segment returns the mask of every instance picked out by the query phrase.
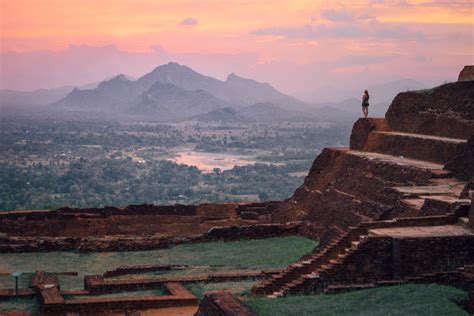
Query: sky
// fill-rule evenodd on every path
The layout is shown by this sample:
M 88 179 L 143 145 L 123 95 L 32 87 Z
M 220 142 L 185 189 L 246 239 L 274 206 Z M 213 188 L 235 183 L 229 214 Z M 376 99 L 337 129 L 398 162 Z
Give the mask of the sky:
M 427 84 L 433 84 L 455 80 L 463 65 L 474 64 L 474 13 L 472 0 L 355 0 L 349 1 L 285 0 L 67 0 L 0 0 L 0 89 L 30 90 L 68 85 L 77 86 L 98 81 L 121 73 L 135 77 L 141 76 L 159 65 L 172 61 L 187 65 L 199 72 L 223 80 L 231 73 L 269 83 L 281 90 L 301 98 L 315 100 L 326 97 L 325 92 L 341 89 L 362 89 L 366 86 L 404 78 L 412 78 Z

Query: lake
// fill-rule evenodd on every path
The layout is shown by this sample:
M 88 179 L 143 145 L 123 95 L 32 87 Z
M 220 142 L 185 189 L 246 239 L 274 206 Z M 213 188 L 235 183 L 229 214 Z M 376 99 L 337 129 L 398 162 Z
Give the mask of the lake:
M 235 155 L 234 154 L 220 153 L 198 152 L 190 150 L 191 151 L 187 151 L 177 152 L 175 156 L 168 159 L 180 164 L 184 164 L 188 165 L 195 166 L 203 172 L 208 173 L 212 172 L 214 168 L 218 168 L 222 170 L 227 170 L 232 169 L 235 165 L 242 166 L 256 163 L 255 156 Z

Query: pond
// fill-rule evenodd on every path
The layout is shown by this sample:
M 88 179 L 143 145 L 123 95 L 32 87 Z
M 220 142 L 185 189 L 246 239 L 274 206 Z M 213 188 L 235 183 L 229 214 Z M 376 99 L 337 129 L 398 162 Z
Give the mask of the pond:
M 253 164 L 257 162 L 254 155 L 241 155 L 222 153 L 199 152 L 191 150 L 187 151 L 182 151 L 178 152 L 171 158 L 168 159 L 179 164 L 183 164 L 192 166 L 196 166 L 200 170 L 205 173 L 211 173 L 214 168 L 218 168 L 222 170 L 229 170 L 236 166 L 243 166 Z

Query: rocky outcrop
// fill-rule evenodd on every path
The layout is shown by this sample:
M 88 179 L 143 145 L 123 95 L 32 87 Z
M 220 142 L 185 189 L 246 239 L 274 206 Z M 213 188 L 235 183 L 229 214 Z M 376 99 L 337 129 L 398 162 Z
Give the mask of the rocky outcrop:
M 397 131 L 462 139 L 467 139 L 474 134 L 474 81 L 465 81 L 445 84 L 432 89 L 400 93 L 395 97 L 386 114 L 386 118 L 390 129 Z
M 280 222 L 299 219 L 303 221 L 300 232 L 307 236 L 320 239 L 326 239 L 325 235 L 336 235 L 341 231 L 346 231 L 352 226 L 357 226 L 360 222 L 374 220 L 408 216 L 418 216 L 420 211 L 402 203 L 403 193 L 399 194 L 389 190 L 390 187 L 418 185 L 422 186 L 429 185 L 434 178 L 450 176 L 448 172 L 442 170 L 443 166 L 438 164 L 422 163 L 414 160 L 386 155 L 351 150 L 347 149 L 325 149 L 315 161 L 304 183 L 294 194 L 291 198 L 283 202 L 277 210 L 272 214 L 274 222 Z
M 466 65 L 459 74 L 458 81 L 470 81 L 474 80 L 474 65 Z

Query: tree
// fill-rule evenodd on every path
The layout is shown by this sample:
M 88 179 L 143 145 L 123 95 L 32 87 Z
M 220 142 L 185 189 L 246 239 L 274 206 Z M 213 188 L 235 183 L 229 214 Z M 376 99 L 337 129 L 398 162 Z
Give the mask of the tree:
M 262 202 L 268 199 L 268 193 L 266 192 L 260 192 L 258 195 L 259 198 Z

